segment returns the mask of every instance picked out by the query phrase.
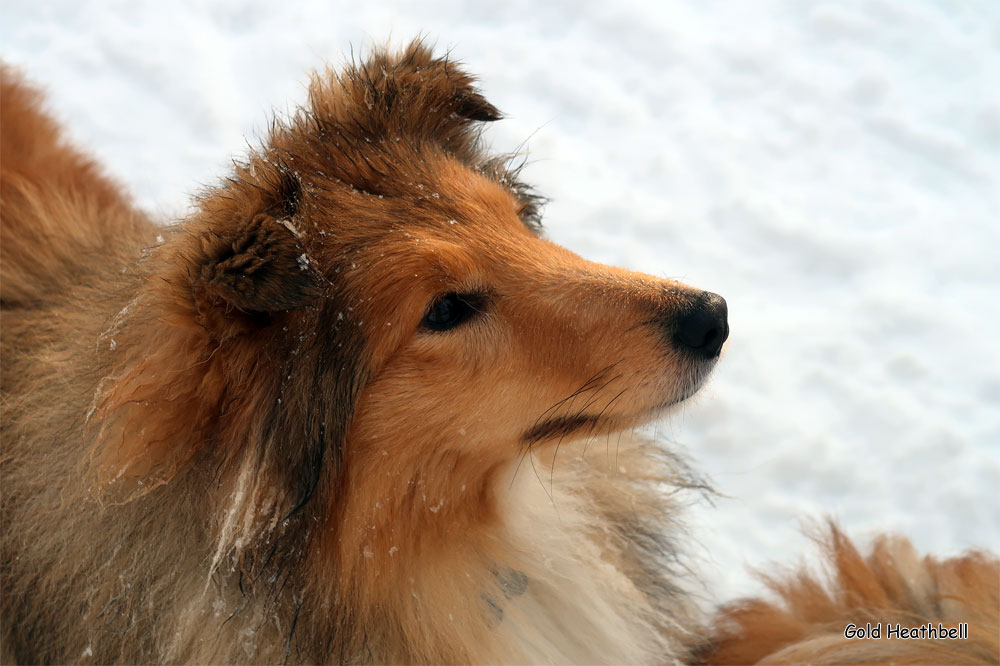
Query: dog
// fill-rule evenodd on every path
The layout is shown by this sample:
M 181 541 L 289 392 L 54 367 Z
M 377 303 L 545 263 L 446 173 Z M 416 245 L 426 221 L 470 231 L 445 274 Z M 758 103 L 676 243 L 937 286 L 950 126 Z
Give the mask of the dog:
M 730 332 L 724 298 L 680 283 L 589 262 L 546 239 L 539 222 L 542 200 L 522 180 L 511 159 L 487 155 L 479 139 L 481 126 L 501 118 L 462 67 L 416 41 L 399 52 L 376 51 L 366 61 L 313 76 L 305 106 L 273 125 L 264 143 L 196 201 L 195 211 L 176 226 L 159 226 L 133 205 L 90 159 L 66 144 L 35 90 L 9 69 L 3 71 L 0 157 L 3 413 L 2 656 L 5 663 L 671 663 L 834 655 L 846 642 L 815 643 L 842 620 L 881 617 L 871 609 L 921 606 L 920 618 L 972 622 L 969 642 L 989 658 L 988 622 L 995 620 L 997 560 L 981 553 L 948 563 L 916 562 L 912 571 L 930 572 L 917 589 L 883 547 L 867 565 L 838 532 L 833 552 L 847 582 L 831 592 L 804 579 L 775 583 L 787 606 L 752 600 L 722 610 L 713 625 L 697 602 L 674 488 L 705 488 L 682 460 L 634 431 L 697 392 L 714 367 Z M 852 576 L 866 567 L 897 594 L 879 596 Z M 831 594 L 826 608 L 809 601 Z

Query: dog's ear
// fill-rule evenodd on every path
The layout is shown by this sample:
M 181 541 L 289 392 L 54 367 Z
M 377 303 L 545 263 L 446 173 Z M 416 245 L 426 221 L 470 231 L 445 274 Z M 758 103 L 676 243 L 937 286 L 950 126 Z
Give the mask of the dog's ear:
M 202 202 L 202 211 L 190 222 L 191 230 L 175 232 L 150 261 L 152 275 L 142 296 L 126 307 L 112 325 L 117 344 L 102 351 L 116 367 L 98 393 L 89 416 L 96 433 L 91 462 L 104 501 L 122 503 L 167 483 L 210 443 L 219 441 L 222 423 L 260 433 L 261 406 L 273 403 L 279 389 L 267 379 L 287 375 L 265 364 L 280 362 L 281 314 L 318 307 L 325 282 L 292 223 L 266 213 L 246 214 L 274 198 L 256 199 L 252 194 L 266 191 L 257 184 L 242 191 L 239 184 Z M 245 384 L 254 367 L 265 368 L 252 388 Z M 235 441 L 249 441 L 249 436 L 235 437 Z
M 261 213 L 244 222 L 221 229 L 213 228 L 201 234 L 197 263 L 190 271 L 195 304 L 203 325 L 210 329 L 244 328 L 252 321 L 263 321 L 262 315 L 306 308 L 318 299 L 322 279 L 291 222 L 277 219 L 266 213 Z
M 368 140 L 382 138 L 433 141 L 461 157 L 475 149 L 476 137 L 474 123 L 499 120 L 503 115 L 475 88 L 475 79 L 447 57 L 435 58 L 429 48 L 418 39 L 399 53 L 375 52 L 366 62 L 349 67 L 341 76 L 316 77 L 310 87 L 309 112 L 323 124 L 346 130 L 350 138 L 362 137 Z
M 475 87 L 475 79 L 464 71 L 461 66 L 445 57 L 435 58 L 431 50 L 422 41 L 418 40 L 411 43 L 400 53 L 377 52 L 365 63 L 348 71 L 346 81 L 357 85 L 353 92 L 356 100 L 363 103 L 363 110 L 406 122 L 423 123 L 442 123 L 450 118 L 467 121 L 495 121 L 502 118 L 501 112 L 484 98 Z

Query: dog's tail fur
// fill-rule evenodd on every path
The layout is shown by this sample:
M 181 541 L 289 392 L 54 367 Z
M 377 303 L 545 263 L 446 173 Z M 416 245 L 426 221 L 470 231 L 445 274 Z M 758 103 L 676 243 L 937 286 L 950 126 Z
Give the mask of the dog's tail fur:
M 133 234 L 148 223 L 122 196 L 120 188 L 101 173 L 97 164 L 68 144 L 55 121 L 42 111 L 42 95 L 24 81 L 11 67 L 0 64 L 0 236 L 0 300 L 5 308 L 33 306 L 64 291 L 99 266 L 108 264 L 108 253 L 137 239 Z
M 778 603 L 758 599 L 740 601 L 722 609 L 716 620 L 711 644 L 702 657 L 705 664 L 848 664 L 1000 664 L 1000 560 L 986 552 L 973 552 L 943 561 L 919 556 L 908 540 L 881 536 L 866 559 L 862 557 L 849 539 L 831 522 L 827 533 L 818 539 L 827 557 L 832 574 L 827 585 L 805 570 L 785 579 L 764 574 L 763 580 L 779 598 Z M 908 639 L 888 634 L 888 628 L 928 626 L 950 629 L 967 623 L 968 638 L 954 639 L 943 638 Z M 881 622 L 881 638 L 847 638 L 844 631 L 850 623 L 863 628 Z

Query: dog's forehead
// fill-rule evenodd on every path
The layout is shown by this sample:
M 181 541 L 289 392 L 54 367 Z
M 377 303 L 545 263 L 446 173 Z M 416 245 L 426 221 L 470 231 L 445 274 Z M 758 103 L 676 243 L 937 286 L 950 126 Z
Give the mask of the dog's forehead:
M 369 244 L 384 239 L 387 235 L 409 237 L 452 239 L 471 235 L 480 240 L 522 236 L 526 232 L 535 235 L 539 229 L 524 218 L 525 199 L 517 189 L 490 170 L 443 155 L 421 159 L 419 166 L 394 172 L 386 169 L 364 189 L 331 179 L 321 169 L 303 175 L 306 190 L 304 211 L 310 219 L 309 224 L 331 243 L 364 241 Z

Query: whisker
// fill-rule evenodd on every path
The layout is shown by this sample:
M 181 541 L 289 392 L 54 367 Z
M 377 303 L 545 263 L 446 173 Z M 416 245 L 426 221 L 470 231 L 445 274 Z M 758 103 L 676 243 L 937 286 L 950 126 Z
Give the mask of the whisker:
M 516 466 L 508 489 L 512 488 L 518 472 L 525 457 L 530 450 L 530 443 L 528 446 L 523 448 L 522 452 L 518 460 L 518 464 Z
M 528 432 L 535 430 L 542 421 L 556 410 L 583 393 L 593 390 L 598 387 L 596 383 L 600 381 L 606 373 L 613 369 L 623 361 L 619 360 L 612 364 L 606 366 L 590 377 L 584 384 L 569 395 L 554 404 L 540 414 Z
M 537 468 L 534 463 L 534 459 L 529 448 L 528 454 L 531 465 L 535 473 L 536 478 L 539 482 L 540 485 L 550 500 L 553 507 L 556 511 L 558 516 L 558 508 L 555 503 L 553 495 L 549 491 L 544 488 L 544 483 L 538 474 Z

